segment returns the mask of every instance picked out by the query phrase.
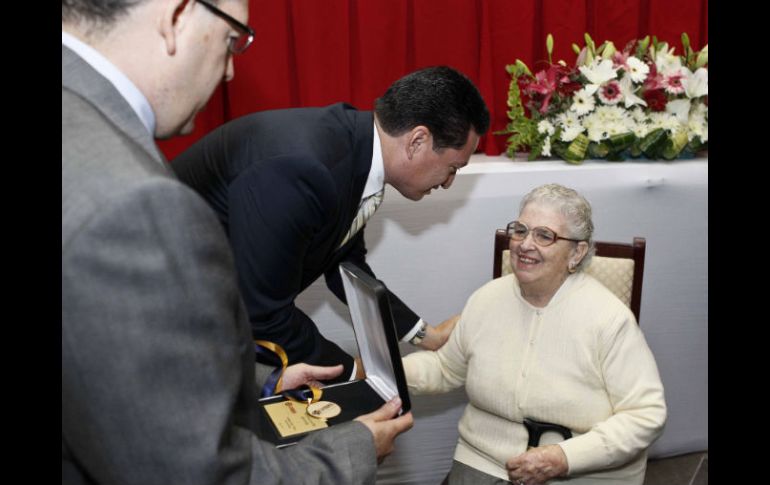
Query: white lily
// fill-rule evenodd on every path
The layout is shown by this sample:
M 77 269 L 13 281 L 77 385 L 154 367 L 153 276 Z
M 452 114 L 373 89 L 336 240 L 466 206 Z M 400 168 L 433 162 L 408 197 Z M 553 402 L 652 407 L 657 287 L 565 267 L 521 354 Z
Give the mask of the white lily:
M 667 44 L 662 44 L 657 52 L 654 59 L 658 72 L 662 75 L 667 77 L 680 71 L 682 66 L 680 57 L 673 54 L 674 48 L 667 49 Z
M 590 94 L 594 94 L 602 84 L 617 77 L 616 69 L 613 66 L 613 62 L 608 59 L 593 62 L 590 67 L 580 66 L 579 69 L 584 76 L 588 79 L 589 83 L 584 89 L 590 92 Z
M 684 86 L 687 97 L 692 99 L 707 95 L 708 95 L 708 71 L 704 68 L 700 68 L 683 79 L 681 84 Z
M 690 99 L 679 99 L 670 101 L 666 105 L 666 112 L 671 114 L 682 124 L 686 124 L 688 123 L 690 107 L 691 103 Z
M 634 94 L 634 87 L 632 81 L 632 76 L 628 73 L 624 75 L 620 82 L 620 89 L 624 102 L 625 107 L 629 108 L 635 105 L 647 106 L 645 101 Z

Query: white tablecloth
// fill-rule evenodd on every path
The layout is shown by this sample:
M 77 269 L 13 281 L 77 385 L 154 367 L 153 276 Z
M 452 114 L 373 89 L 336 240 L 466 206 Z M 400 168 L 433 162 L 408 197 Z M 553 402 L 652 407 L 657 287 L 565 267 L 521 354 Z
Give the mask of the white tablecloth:
M 557 182 L 577 189 L 594 207 L 595 240 L 630 242 L 635 235 L 647 238 L 647 247 L 640 324 L 657 361 L 665 387 L 669 416 L 664 434 L 652 447 L 651 456 L 673 455 L 708 448 L 708 351 L 708 253 L 707 159 L 670 162 L 588 162 L 576 167 L 560 161 L 532 162 L 474 154 L 468 167 L 462 169 L 450 190 L 440 190 L 418 202 L 409 201 L 388 185 L 383 203 L 365 229 L 371 267 L 383 281 L 429 323 L 436 324 L 461 310 L 471 293 L 491 278 L 494 232 L 516 217 L 521 196 L 539 184 Z M 414 429 L 398 438 L 396 451 L 379 468 L 378 483 L 439 484 L 449 469 L 457 437 L 457 423 L 467 398 L 462 389 L 446 395 L 413 397 Z M 318 281 L 301 295 L 297 304 L 315 320 L 323 333 L 353 354 L 357 351 L 347 309 Z M 412 352 L 413 347 L 402 343 L 402 353 Z

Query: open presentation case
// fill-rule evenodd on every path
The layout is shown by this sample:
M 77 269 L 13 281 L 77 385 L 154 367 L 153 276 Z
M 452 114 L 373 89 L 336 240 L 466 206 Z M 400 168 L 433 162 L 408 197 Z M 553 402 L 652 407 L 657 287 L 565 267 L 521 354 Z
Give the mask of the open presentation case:
M 341 407 L 341 414 L 325 420 L 329 427 L 352 420 L 359 416 L 373 411 L 389 400 L 398 395 L 402 401 L 401 413 L 409 412 L 411 406 L 398 345 L 398 340 L 387 291 L 384 285 L 350 262 L 343 262 L 339 266 L 357 343 L 366 374 L 366 379 L 334 384 L 324 387 L 321 400 L 335 403 Z M 265 406 L 282 402 L 292 414 L 297 406 L 292 405 L 285 397 L 280 395 L 260 399 L 260 437 L 281 447 L 294 444 L 315 430 L 282 436 L 272 419 L 268 415 Z M 302 412 L 296 418 L 312 423 L 317 419 Z

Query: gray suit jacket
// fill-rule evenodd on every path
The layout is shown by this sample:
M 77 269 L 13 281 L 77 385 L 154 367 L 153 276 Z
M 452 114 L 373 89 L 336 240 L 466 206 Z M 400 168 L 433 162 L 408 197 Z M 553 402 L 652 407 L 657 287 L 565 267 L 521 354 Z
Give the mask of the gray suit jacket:
M 292 483 L 375 483 L 376 460 L 372 436 L 362 423 L 353 422 L 315 433 L 297 445 L 280 451 L 255 437 L 257 384 L 249 324 L 237 289 L 232 258 L 224 232 L 211 209 L 195 193 L 174 178 L 141 122 L 114 87 L 70 50 L 62 46 L 62 483 L 151 484 Z M 270 369 L 257 365 L 256 373 L 263 378 Z

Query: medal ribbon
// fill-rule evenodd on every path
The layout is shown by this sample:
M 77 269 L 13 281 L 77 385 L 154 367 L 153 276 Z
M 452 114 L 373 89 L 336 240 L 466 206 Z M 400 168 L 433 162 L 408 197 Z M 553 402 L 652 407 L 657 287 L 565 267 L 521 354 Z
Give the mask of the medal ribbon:
M 261 393 L 261 397 L 268 397 L 279 394 L 295 402 L 301 402 L 309 404 L 320 400 L 322 393 L 322 389 L 306 384 L 296 389 L 286 390 L 282 390 L 283 381 L 282 380 L 284 371 L 288 365 L 288 358 L 284 349 L 279 345 L 269 341 L 263 340 L 254 340 L 256 353 L 264 355 L 269 351 L 277 355 L 280 359 L 281 363 L 281 367 L 277 367 L 270 375 L 263 386 Z

